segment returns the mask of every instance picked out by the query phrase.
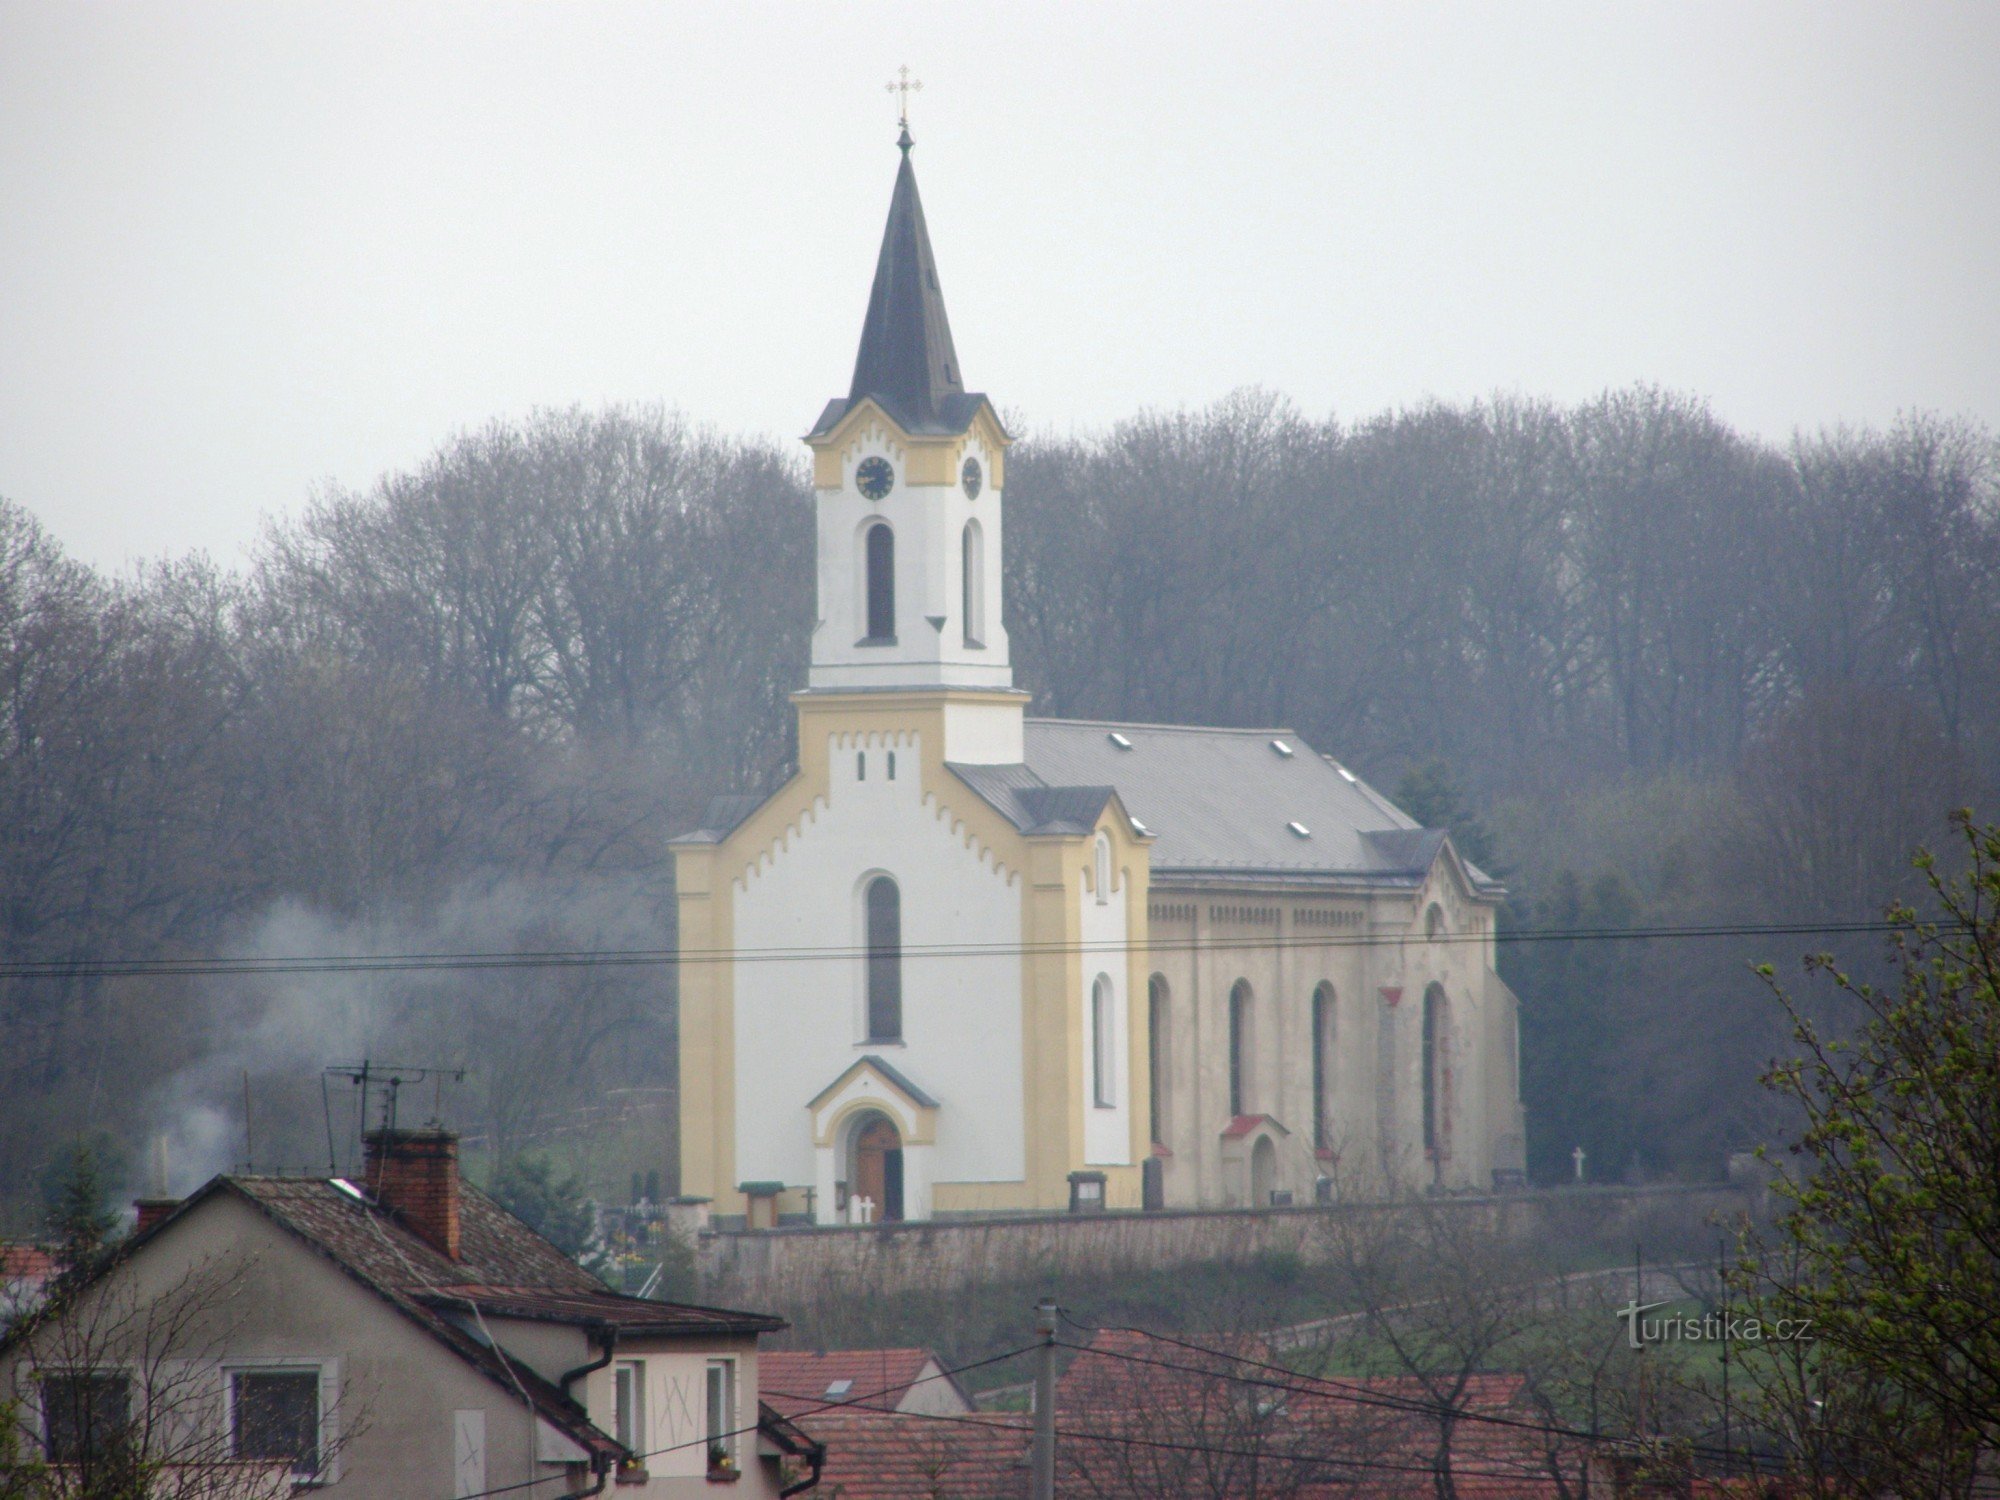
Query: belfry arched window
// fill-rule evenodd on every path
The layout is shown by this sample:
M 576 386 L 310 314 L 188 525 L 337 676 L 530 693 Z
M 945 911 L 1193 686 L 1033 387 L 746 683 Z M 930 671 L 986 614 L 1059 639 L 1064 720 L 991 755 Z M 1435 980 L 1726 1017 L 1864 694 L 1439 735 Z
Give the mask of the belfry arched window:
M 1448 1002 L 1441 986 L 1433 984 L 1425 991 L 1422 1016 L 1422 1105 L 1423 1139 L 1426 1152 L 1441 1159 L 1448 1144 L 1448 1122 L 1450 1074 Z
M 1096 901 L 1100 906 L 1108 903 L 1111 890 L 1111 850 L 1109 838 L 1100 832 L 1095 841 L 1093 874 Z
M 1239 980 L 1232 988 L 1229 998 L 1228 1077 L 1230 1114 L 1240 1116 L 1248 1111 L 1252 1078 L 1250 1054 L 1253 1042 L 1253 995 L 1248 980 Z
M 1092 1063 L 1094 1103 L 1100 1107 L 1113 1107 L 1116 1103 L 1116 1031 L 1115 994 L 1110 976 L 1100 974 L 1094 982 L 1092 992 L 1092 1020 L 1093 1052 Z
M 900 893 L 894 879 L 879 875 L 866 886 L 864 905 L 866 952 L 867 1026 L 868 1041 L 901 1041 L 902 1032 L 901 937 Z
M 866 640 L 871 643 L 889 644 L 895 640 L 895 543 L 892 529 L 884 522 L 868 528 L 864 538 L 865 578 Z
M 962 536 L 962 603 L 964 644 L 969 647 L 983 647 L 985 631 L 985 572 L 982 529 L 977 521 L 971 521 L 965 526 Z
M 1332 1150 L 1332 1097 L 1336 1016 L 1334 991 L 1331 984 L 1323 982 L 1313 991 L 1311 1027 L 1313 1134 L 1315 1151 Z

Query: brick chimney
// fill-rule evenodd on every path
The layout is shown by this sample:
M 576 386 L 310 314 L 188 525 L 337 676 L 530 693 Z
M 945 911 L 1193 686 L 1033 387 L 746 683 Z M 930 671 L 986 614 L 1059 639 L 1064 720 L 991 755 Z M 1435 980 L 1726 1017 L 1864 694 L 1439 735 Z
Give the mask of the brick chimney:
M 164 1220 L 180 1207 L 180 1199 L 160 1197 L 148 1197 L 134 1200 L 136 1219 L 134 1230 L 135 1235 L 145 1234 Z
M 460 1256 L 460 1203 L 457 1136 L 439 1127 L 416 1130 L 377 1130 L 364 1136 L 365 1187 L 371 1196 L 394 1211 L 410 1229 L 452 1261 Z

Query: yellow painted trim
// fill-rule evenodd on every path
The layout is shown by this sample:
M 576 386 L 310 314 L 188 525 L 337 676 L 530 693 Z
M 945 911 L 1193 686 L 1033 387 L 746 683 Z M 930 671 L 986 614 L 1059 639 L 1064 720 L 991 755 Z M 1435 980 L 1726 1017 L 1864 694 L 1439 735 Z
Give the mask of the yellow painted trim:
M 1005 489 L 1005 452 L 1014 440 L 1003 431 L 988 401 L 980 405 L 964 433 L 935 436 L 909 434 L 874 400 L 864 397 L 826 434 L 805 439 L 813 454 L 815 488 L 838 489 L 845 485 L 848 462 L 871 437 L 883 442 L 902 465 L 904 483 L 912 485 L 948 485 L 956 482 L 968 438 L 977 438 L 988 460 L 987 486 L 996 493 Z

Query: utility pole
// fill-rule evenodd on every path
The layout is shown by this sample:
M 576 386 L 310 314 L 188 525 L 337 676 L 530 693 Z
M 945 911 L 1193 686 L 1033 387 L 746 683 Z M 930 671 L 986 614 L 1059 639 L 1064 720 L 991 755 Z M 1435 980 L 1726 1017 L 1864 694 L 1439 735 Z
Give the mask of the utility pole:
M 1036 1329 L 1041 1338 L 1037 1359 L 1034 1400 L 1034 1419 L 1031 1472 L 1031 1500 L 1054 1500 L 1055 1414 L 1055 1357 L 1058 1308 L 1052 1299 L 1043 1298 L 1036 1307 Z

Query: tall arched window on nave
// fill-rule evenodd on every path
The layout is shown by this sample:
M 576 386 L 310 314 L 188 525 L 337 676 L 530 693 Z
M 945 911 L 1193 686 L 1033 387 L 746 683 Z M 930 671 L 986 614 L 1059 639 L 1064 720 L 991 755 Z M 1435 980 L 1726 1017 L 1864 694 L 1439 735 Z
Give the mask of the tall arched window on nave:
M 1149 1139 L 1155 1144 L 1164 1145 L 1166 1141 L 1169 1040 L 1169 989 L 1164 975 L 1156 974 L 1150 978 L 1148 988 L 1149 1061 Z
M 1448 1141 L 1449 1082 L 1449 1019 L 1448 1004 L 1442 987 L 1434 983 L 1425 990 L 1422 1018 L 1422 1094 L 1423 1140 L 1426 1153 L 1439 1160 L 1443 1158 Z
M 1313 1142 L 1316 1151 L 1332 1150 L 1332 1098 L 1336 1017 L 1334 988 L 1329 982 L 1321 982 L 1313 993 L 1311 1018 Z
M 1233 1117 L 1248 1113 L 1251 1095 L 1251 1049 L 1253 1042 L 1253 993 L 1247 980 L 1238 980 L 1232 988 L 1229 999 L 1228 1074 L 1230 1112 Z
M 865 568 L 866 640 L 872 643 L 892 643 L 895 638 L 895 548 L 893 531 L 885 522 L 869 527 L 864 540 Z
M 889 876 L 879 876 L 869 882 L 865 894 L 867 1025 L 868 1041 L 900 1041 L 902 1037 L 901 933 L 899 888 Z

